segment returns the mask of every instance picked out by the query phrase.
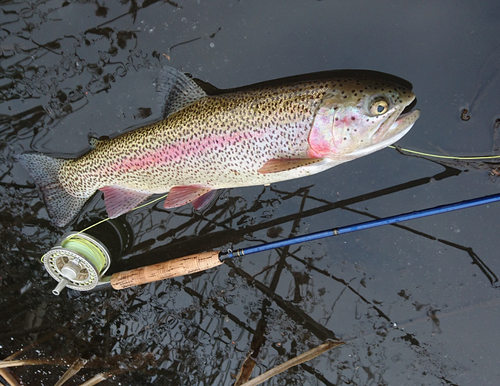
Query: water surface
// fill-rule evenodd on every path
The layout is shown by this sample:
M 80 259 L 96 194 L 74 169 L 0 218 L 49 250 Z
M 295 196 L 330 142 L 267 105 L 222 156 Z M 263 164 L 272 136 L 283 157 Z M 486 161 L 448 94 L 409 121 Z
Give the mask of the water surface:
M 102 197 L 95 196 L 75 223 L 62 230 L 52 225 L 35 186 L 13 156 L 26 151 L 75 156 L 88 149 L 88 135 L 114 135 L 156 120 L 161 112 L 153 86 L 161 65 L 169 64 L 223 89 L 287 76 L 336 69 L 370 69 L 397 75 L 413 83 L 421 116 L 412 130 L 398 144 L 409 149 L 449 155 L 489 155 L 498 150 L 500 21 L 498 1 L 470 3 L 447 1 L 425 4 L 414 2 L 347 2 L 294 0 L 285 2 L 215 1 L 125 1 L 119 2 L 51 1 L 3 3 L 0 24 L 0 147 L 1 327 L 0 352 L 2 359 L 21 350 L 18 359 L 54 359 L 55 365 L 17 367 L 10 372 L 24 384 L 54 385 L 71 363 L 83 358 L 89 361 L 67 384 L 76 386 L 102 372 L 112 376 L 101 384 L 142 385 L 231 385 L 249 353 L 256 359 L 255 376 L 330 339 L 343 339 L 348 343 L 271 379 L 267 385 L 496 385 L 500 376 L 497 325 L 500 316 L 498 204 L 476 208 L 258 254 L 209 271 L 121 291 L 104 291 L 82 295 L 69 291 L 56 298 L 50 293 L 55 283 L 44 270 L 39 257 L 77 223 L 106 217 Z M 224 190 L 212 207 L 197 214 L 189 206 L 167 211 L 159 204 L 132 212 L 121 218 L 133 228 L 135 238 L 130 252 L 111 265 L 114 272 L 202 251 L 249 246 L 329 228 L 496 193 L 499 185 L 493 162 L 433 162 L 387 149 L 312 177 L 261 187 Z M 461 120 L 462 109 L 469 109 L 470 120 Z

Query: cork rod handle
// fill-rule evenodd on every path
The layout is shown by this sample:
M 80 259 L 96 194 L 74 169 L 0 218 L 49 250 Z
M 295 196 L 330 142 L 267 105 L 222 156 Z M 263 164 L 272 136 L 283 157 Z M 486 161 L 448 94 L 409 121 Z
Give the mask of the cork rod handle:
M 155 281 L 186 275 L 202 271 L 221 265 L 222 263 L 219 258 L 220 251 L 214 251 L 190 255 L 164 262 L 127 271 L 115 273 L 111 277 L 110 282 L 112 287 L 117 290 L 148 283 Z

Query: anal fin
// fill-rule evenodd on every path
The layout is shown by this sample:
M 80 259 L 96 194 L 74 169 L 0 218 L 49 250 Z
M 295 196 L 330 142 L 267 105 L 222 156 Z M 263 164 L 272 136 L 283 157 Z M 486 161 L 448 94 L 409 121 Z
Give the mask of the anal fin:
M 191 185 L 189 186 L 178 186 L 171 188 L 169 192 L 165 201 L 164 206 L 166 209 L 171 208 L 178 207 L 186 204 L 192 202 L 196 209 L 200 208 L 207 204 L 213 197 L 211 194 L 212 188 L 200 185 Z
M 209 191 L 193 201 L 192 202 L 193 205 L 195 210 L 199 210 L 208 206 L 213 202 L 218 195 L 219 191 L 217 190 L 211 190 Z
M 292 158 L 288 159 L 272 159 L 266 162 L 258 171 L 259 173 L 264 174 L 274 173 L 286 171 L 306 166 L 317 163 L 324 160 L 321 158 L 313 158 L 295 159 Z
M 110 186 L 98 189 L 104 193 L 104 198 L 107 212 L 110 218 L 115 218 L 132 210 L 148 198 L 152 194 L 117 186 Z

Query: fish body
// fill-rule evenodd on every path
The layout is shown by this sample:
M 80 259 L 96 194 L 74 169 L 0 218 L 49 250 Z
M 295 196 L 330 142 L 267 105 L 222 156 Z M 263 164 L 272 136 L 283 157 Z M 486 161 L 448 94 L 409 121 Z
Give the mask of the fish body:
M 108 215 L 113 218 L 129 211 L 154 194 L 169 192 L 164 205 L 167 209 L 192 202 L 196 208 L 204 207 L 212 198 L 217 189 L 267 184 L 315 174 L 344 162 L 372 153 L 395 142 L 409 130 L 419 116 L 418 110 L 402 115 L 403 110 L 416 98 L 409 88 L 374 77 L 372 72 L 358 72 L 356 77 L 334 77 L 302 81 L 296 79 L 276 85 L 262 85 L 247 89 L 208 96 L 192 79 L 174 69 L 168 68 L 163 71 L 161 80 L 166 102 L 164 119 L 109 140 L 93 141 L 91 151 L 76 159 L 66 160 L 30 153 L 20 155 L 19 159 L 28 170 L 41 190 L 50 215 L 56 225 L 64 226 L 77 214 L 88 199 L 98 190 L 103 191 Z

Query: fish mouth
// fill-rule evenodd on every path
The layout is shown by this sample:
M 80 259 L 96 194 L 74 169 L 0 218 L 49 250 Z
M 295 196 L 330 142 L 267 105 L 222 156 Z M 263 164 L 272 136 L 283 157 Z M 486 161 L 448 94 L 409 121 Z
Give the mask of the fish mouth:
M 416 98 L 411 103 L 405 106 L 397 106 L 391 114 L 382 122 L 377 130 L 373 134 L 371 139 L 375 142 L 381 142 L 390 139 L 394 136 L 399 134 L 402 131 L 407 132 L 408 126 L 411 126 L 418 118 L 420 113 L 418 109 L 413 110 L 416 104 Z
M 374 135 L 374 139 L 377 143 L 377 148 L 382 148 L 390 145 L 402 138 L 411 128 L 420 115 L 420 111 L 418 109 L 409 111 L 406 107 L 398 116 L 398 111 L 395 111 L 381 126 Z
M 411 101 L 407 104 L 394 106 L 394 111 L 387 117 L 385 119 L 376 130 L 372 133 L 371 140 L 377 144 L 392 140 L 396 135 L 398 139 L 394 139 L 392 143 L 395 142 L 408 132 L 412 125 L 418 118 L 420 113 L 419 110 L 414 110 L 417 100 L 413 93 Z M 403 133 L 399 135 L 402 131 Z
M 363 148 L 351 153 L 351 157 L 356 158 L 375 152 L 393 144 L 403 137 L 412 127 L 420 115 L 420 110 L 415 110 L 403 113 L 399 113 L 403 110 L 397 110 L 385 120 L 371 138 L 373 143 L 371 146 Z M 408 109 L 404 109 L 405 112 Z
M 416 109 L 408 112 L 404 112 L 406 109 L 399 116 L 396 120 L 391 127 L 389 131 L 393 131 L 396 127 L 405 132 L 400 136 L 402 137 L 412 126 L 419 117 L 420 115 L 420 110 Z

